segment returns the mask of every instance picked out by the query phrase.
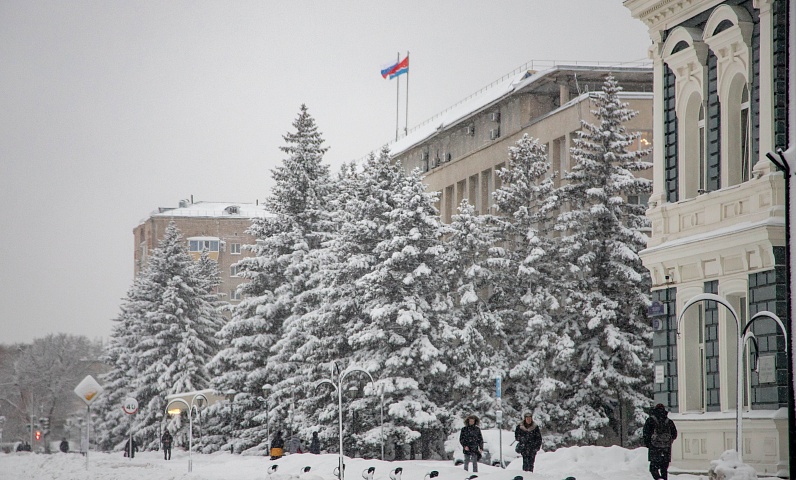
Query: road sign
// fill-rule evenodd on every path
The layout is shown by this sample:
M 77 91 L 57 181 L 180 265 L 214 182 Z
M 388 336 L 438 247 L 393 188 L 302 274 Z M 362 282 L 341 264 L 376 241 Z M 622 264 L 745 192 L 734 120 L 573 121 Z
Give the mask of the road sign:
M 135 414 L 137 411 L 139 406 L 137 400 L 131 397 L 127 397 L 124 401 L 122 408 L 125 413 L 129 415 Z
M 500 399 L 502 395 L 502 380 L 501 376 L 497 376 L 496 379 L 496 399 Z
M 90 374 L 82 380 L 74 390 L 74 391 L 89 407 L 93 401 L 105 390 L 103 388 Z
M 648 316 L 653 317 L 666 315 L 668 310 L 665 303 L 658 301 L 653 301 L 648 308 Z

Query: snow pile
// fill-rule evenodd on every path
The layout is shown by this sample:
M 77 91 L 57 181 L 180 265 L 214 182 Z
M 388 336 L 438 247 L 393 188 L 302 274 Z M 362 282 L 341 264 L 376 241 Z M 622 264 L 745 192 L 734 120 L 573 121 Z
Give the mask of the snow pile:
M 252 480 L 335 480 L 334 471 L 338 462 L 338 456 L 333 454 L 314 455 L 310 454 L 289 455 L 277 461 L 271 461 L 266 457 L 235 455 L 225 452 L 193 455 L 193 472 L 188 474 L 188 453 L 181 450 L 174 450 L 172 461 L 164 461 L 161 452 L 140 452 L 132 459 L 124 458 L 120 452 L 112 453 L 91 452 L 89 469 L 87 473 L 85 458 L 77 454 L 60 453 L 49 455 L 26 453 L 0 454 L 0 480 L 34 480 L 47 479 L 70 480 L 227 480 L 231 479 Z M 553 452 L 539 452 L 534 473 L 522 472 L 521 458 L 510 463 L 506 469 L 479 464 L 478 480 L 512 480 L 519 475 L 525 480 L 560 480 L 570 476 L 580 480 L 650 480 L 645 448 L 630 450 L 616 446 L 612 447 L 577 447 L 563 448 Z M 357 458 L 353 459 L 346 458 L 346 480 L 359 480 L 368 468 L 375 467 L 372 480 L 389 480 L 391 471 L 399 467 L 403 469 L 400 480 L 423 480 L 431 470 L 439 471 L 438 480 L 461 480 L 467 477 L 461 466 L 454 466 L 452 461 L 413 460 L 389 462 Z M 673 480 L 700 480 L 706 477 L 685 474 L 669 476 Z M 756 477 L 725 477 L 737 480 Z M 268 473 L 276 465 L 276 470 Z
M 739 458 L 738 453 L 734 450 L 728 450 L 721 454 L 720 459 L 711 461 L 710 478 L 718 480 L 755 480 L 758 478 L 756 472 L 753 467 L 743 463 Z

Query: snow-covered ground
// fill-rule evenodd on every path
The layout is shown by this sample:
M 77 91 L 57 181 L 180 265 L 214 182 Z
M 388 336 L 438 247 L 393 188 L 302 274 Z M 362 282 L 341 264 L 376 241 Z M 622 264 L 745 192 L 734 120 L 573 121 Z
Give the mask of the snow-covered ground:
M 188 452 L 175 450 L 171 461 L 164 461 L 161 452 L 139 452 L 134 459 L 123 458 L 122 453 L 91 453 L 87 473 L 85 458 L 77 454 L 58 453 L 49 455 L 26 453 L 0 454 L 0 480 L 178 480 L 183 479 L 208 480 L 334 480 L 338 457 L 333 454 L 318 455 L 304 454 L 291 455 L 273 462 L 264 457 L 244 456 L 221 452 L 210 455 L 193 454 L 193 472 L 188 474 Z M 525 480 L 561 480 L 569 476 L 582 480 L 649 480 L 651 477 L 647 469 L 646 448 L 630 450 L 615 447 L 579 447 L 563 448 L 553 452 L 541 452 L 537 458 L 535 473 L 521 472 L 521 459 L 514 460 L 505 470 L 479 464 L 478 480 L 512 480 L 519 475 Z M 464 480 L 470 476 L 460 467 L 455 467 L 451 461 L 414 461 L 384 462 L 377 460 L 347 459 L 346 478 L 350 480 L 362 480 L 362 471 L 375 466 L 374 480 L 389 480 L 390 471 L 398 467 L 404 468 L 400 480 L 424 480 L 429 470 L 439 471 L 438 480 Z M 696 480 L 708 477 L 682 474 L 669 476 L 674 480 Z M 279 465 L 273 474 L 267 473 L 271 465 Z M 311 467 L 309 472 L 303 473 L 304 467 Z

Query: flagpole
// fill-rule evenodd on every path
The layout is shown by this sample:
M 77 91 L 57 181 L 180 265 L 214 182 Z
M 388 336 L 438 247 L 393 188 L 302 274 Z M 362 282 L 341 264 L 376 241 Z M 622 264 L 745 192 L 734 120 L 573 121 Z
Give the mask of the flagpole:
M 399 127 L 399 92 L 400 78 L 397 78 L 396 85 L 396 135 L 395 140 L 398 141 Z M 396 64 L 400 63 L 400 52 L 397 52 L 397 59 Z
M 408 102 L 409 94 L 409 70 L 407 67 L 406 78 L 406 97 L 405 120 L 405 135 L 408 135 L 408 112 L 409 100 Z M 406 57 L 408 61 L 409 51 L 407 51 Z

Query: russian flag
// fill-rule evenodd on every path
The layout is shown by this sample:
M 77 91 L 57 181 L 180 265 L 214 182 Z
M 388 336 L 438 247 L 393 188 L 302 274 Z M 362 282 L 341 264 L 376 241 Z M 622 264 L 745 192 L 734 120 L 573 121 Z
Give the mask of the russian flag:
M 381 74 L 384 79 L 392 79 L 404 73 L 408 73 L 409 63 L 409 59 L 408 54 L 403 60 L 397 63 L 390 65 L 386 67 L 381 70 Z

